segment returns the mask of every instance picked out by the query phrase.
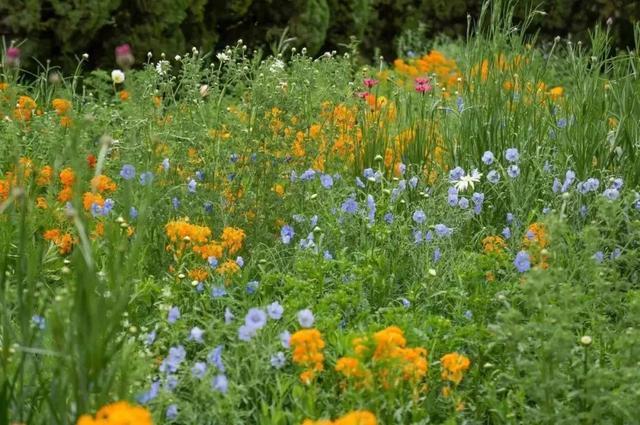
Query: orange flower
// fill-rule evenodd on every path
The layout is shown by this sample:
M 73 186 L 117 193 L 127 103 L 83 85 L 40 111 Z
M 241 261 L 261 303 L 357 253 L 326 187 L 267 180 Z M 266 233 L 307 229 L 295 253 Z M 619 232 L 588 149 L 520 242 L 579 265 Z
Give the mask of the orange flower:
M 192 270 L 188 272 L 188 274 L 191 279 L 196 281 L 201 282 L 205 281 L 208 277 L 209 274 L 208 271 L 202 268 L 197 268 Z
M 69 187 L 73 185 L 75 181 L 75 175 L 74 171 L 70 168 L 65 168 L 59 173 L 59 177 L 61 182 L 65 187 Z
M 320 332 L 315 329 L 305 329 L 295 332 L 290 339 L 290 346 L 293 351 L 292 358 L 293 362 L 308 369 L 299 376 L 303 383 L 309 384 L 316 374 L 324 369 L 324 355 L 322 351 L 325 345 Z
M 62 234 L 59 229 L 51 229 L 44 232 L 43 237 L 45 240 L 53 242 L 57 247 L 59 252 L 63 255 L 68 254 L 71 250 L 75 241 L 72 235 L 68 233 Z
M 486 236 L 482 241 L 483 248 L 484 252 L 488 254 L 493 253 L 502 253 L 506 247 L 506 242 L 502 237 L 498 236 Z
M 83 196 L 83 206 L 86 211 L 90 210 L 93 205 L 96 204 L 100 206 L 100 207 L 104 206 L 104 202 L 105 202 L 102 196 L 98 193 L 86 192 Z
M 130 95 L 128 91 L 124 90 L 123 90 L 118 93 L 118 95 L 120 100 L 122 101 L 126 101 L 129 99 Z
M 152 417 L 149 411 L 145 408 L 138 406 L 130 405 L 128 402 L 122 401 L 103 406 L 96 414 L 94 419 L 89 415 L 82 415 L 78 420 L 76 425 L 122 425 L 126 424 L 145 425 L 153 425 Z
M 65 99 L 57 98 L 52 100 L 52 106 L 58 115 L 65 115 L 72 107 L 72 106 L 71 102 Z
M 220 265 L 216 268 L 216 272 L 221 275 L 226 276 L 234 274 L 240 270 L 240 268 L 238 264 L 234 261 L 229 259 Z
M 243 230 L 238 228 L 232 227 L 224 227 L 221 237 L 222 242 L 222 246 L 228 250 L 231 255 L 239 251 L 242 247 L 243 242 L 245 238 L 245 234 Z
M 214 241 L 208 244 L 203 245 L 199 246 L 195 246 L 191 249 L 195 252 L 201 255 L 202 259 L 206 260 L 210 257 L 214 257 L 217 259 L 221 258 L 223 254 L 223 247 L 218 243 Z
M 71 200 L 73 195 L 71 187 L 64 187 L 59 193 L 57 198 L 61 203 L 67 202 Z
M 542 223 L 532 223 L 529 227 L 525 236 L 523 239 L 523 245 L 527 248 L 533 245 L 537 245 L 541 249 L 546 248 L 549 243 L 545 225 Z
M 441 380 L 450 381 L 456 384 L 456 385 L 460 383 L 463 377 L 463 373 L 470 368 L 470 361 L 467 357 L 456 352 L 445 354 L 440 360 L 442 369 L 441 374 Z
M 40 171 L 36 182 L 38 186 L 46 186 L 50 184 L 52 175 L 53 175 L 53 168 L 50 166 L 44 166 Z
M 36 207 L 40 209 L 47 209 L 48 207 L 47 199 L 41 196 L 36 198 Z
M 64 128 L 69 128 L 73 125 L 73 121 L 70 117 L 66 116 L 62 116 L 60 119 L 60 126 Z
M 285 190 L 283 185 L 279 184 L 275 184 L 272 188 L 272 190 L 277 196 L 282 197 L 284 196 Z
M 103 175 L 99 175 L 94 177 L 91 181 L 91 185 L 93 189 L 99 192 L 112 192 L 116 190 L 117 186 L 113 180 L 107 176 Z

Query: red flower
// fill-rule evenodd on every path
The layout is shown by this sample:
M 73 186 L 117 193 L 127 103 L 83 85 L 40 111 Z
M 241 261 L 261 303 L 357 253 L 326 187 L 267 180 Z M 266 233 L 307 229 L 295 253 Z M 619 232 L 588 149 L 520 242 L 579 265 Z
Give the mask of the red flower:
M 88 164 L 89 168 L 95 168 L 97 161 L 96 157 L 92 154 L 89 154 L 86 159 Z

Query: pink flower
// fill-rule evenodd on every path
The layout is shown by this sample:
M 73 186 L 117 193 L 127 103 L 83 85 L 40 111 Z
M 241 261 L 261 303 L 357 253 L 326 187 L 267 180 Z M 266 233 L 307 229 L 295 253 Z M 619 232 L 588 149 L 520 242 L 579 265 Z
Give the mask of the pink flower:
M 428 92 L 432 90 L 432 86 L 429 79 L 427 78 L 417 77 L 415 80 L 415 90 L 420 93 L 424 93 Z
M 370 78 L 366 78 L 363 80 L 364 86 L 370 89 L 371 88 L 378 84 L 378 80 L 377 80 Z
M 361 98 L 362 99 L 366 99 L 369 94 L 368 92 L 364 91 L 362 92 L 360 92 L 356 93 L 357 97 Z
M 132 66 L 135 61 L 130 44 L 123 44 L 115 47 L 115 53 L 116 63 L 123 69 L 128 69 Z
M 7 66 L 12 67 L 18 67 L 20 63 L 21 54 L 21 50 L 17 47 L 9 47 L 6 51 L 6 62 Z

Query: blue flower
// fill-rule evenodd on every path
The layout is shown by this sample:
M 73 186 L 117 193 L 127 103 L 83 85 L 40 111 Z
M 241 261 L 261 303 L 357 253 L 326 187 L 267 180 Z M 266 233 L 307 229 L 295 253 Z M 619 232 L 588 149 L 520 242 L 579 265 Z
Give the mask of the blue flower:
M 196 174 L 196 179 L 197 177 L 198 181 L 203 181 L 205 177 L 205 173 L 203 171 L 199 170 L 197 170 L 195 174 Z
M 202 362 L 196 362 L 192 368 L 191 371 L 193 377 L 197 379 L 202 379 L 206 373 L 207 367 L 206 363 Z
M 332 188 L 334 183 L 332 178 L 331 175 L 326 174 L 322 174 L 320 178 L 321 185 L 326 189 L 330 189 Z
M 174 209 L 177 210 L 180 206 L 180 201 L 177 197 L 173 197 L 172 200 L 172 204 Z
M 417 230 L 417 229 L 413 231 L 414 243 L 417 245 L 423 242 L 423 234 L 421 230 Z
M 203 338 L 204 330 L 196 326 L 191 329 L 190 333 L 189 338 L 190 341 L 194 341 L 197 343 L 204 343 Z
M 303 181 L 308 181 L 314 178 L 316 174 L 315 170 L 311 169 L 307 169 L 300 177 L 300 180 Z
M 167 408 L 165 416 L 167 420 L 171 421 L 175 420 L 178 416 L 178 409 L 177 404 L 172 404 L 167 407 Z
M 622 255 L 622 251 L 621 248 L 617 247 L 614 250 L 610 255 L 611 260 L 616 260 Z
M 309 223 L 312 228 L 315 227 L 318 221 L 318 217 L 317 215 L 313 215 L 310 219 Z
M 168 171 L 170 167 L 170 163 L 169 158 L 164 158 L 162 162 L 162 167 L 166 173 Z
M 502 233 L 501 233 L 505 239 L 510 239 L 511 237 L 511 231 L 509 227 L 505 227 L 502 231 Z
M 449 177 L 450 181 L 456 181 L 460 180 L 462 176 L 466 174 L 464 169 L 458 166 L 449 172 Z
M 187 185 L 188 191 L 191 193 L 195 193 L 196 191 L 197 183 L 194 179 L 190 179 Z
M 247 293 L 251 295 L 252 294 L 254 294 L 257 290 L 259 286 L 259 282 L 254 280 L 247 283 L 246 288 Z
M 166 377 L 166 381 L 164 387 L 167 391 L 172 391 L 178 386 L 179 380 L 178 382 L 178 377 L 175 375 L 169 375 Z
M 404 175 L 406 171 L 406 165 L 404 163 L 400 163 L 398 166 L 398 170 L 400 174 L 400 175 Z
M 129 164 L 124 164 L 120 172 L 120 176 L 126 180 L 130 180 L 134 178 L 136 174 L 135 168 L 134 166 Z
M 500 174 L 495 170 L 490 170 L 487 174 L 487 181 L 488 181 L 493 184 L 495 184 L 499 182 L 500 178 Z
M 401 298 L 401 301 L 403 305 L 405 308 L 409 308 L 411 305 L 410 301 L 409 300 L 405 298 Z
M 257 308 L 250 308 L 245 318 L 245 325 L 257 330 L 262 328 L 266 325 L 267 321 L 267 315 L 264 310 Z
M 623 184 L 623 180 L 621 178 L 618 178 L 614 179 L 611 185 L 611 187 L 617 190 L 619 190 L 622 188 Z
M 230 309 L 229 308 L 225 308 L 224 317 L 225 324 L 229 324 L 233 321 L 234 317 L 234 316 Z
M 130 218 L 133 220 L 135 220 L 138 216 L 138 211 L 133 205 L 130 209 L 129 214 Z
M 230 162 L 232 163 L 236 163 L 239 159 L 240 158 L 238 154 L 236 153 L 234 153 L 230 155 Z
M 529 254 L 525 251 L 519 251 L 516 256 L 513 263 L 517 270 L 521 273 L 525 272 L 530 269 L 530 263 Z
M 519 159 L 519 153 L 517 149 L 515 148 L 508 148 L 505 152 L 505 159 L 510 162 L 517 162 Z
M 387 212 L 383 217 L 383 220 L 388 224 L 392 224 L 394 221 L 394 216 L 391 212 Z
M 311 328 L 313 325 L 315 319 L 313 314 L 311 310 L 307 309 L 303 309 L 297 313 L 297 318 L 300 325 L 305 328 Z
M 333 257 L 329 250 L 325 250 L 323 254 L 323 258 L 326 260 L 333 260 Z
M 562 185 L 561 189 L 562 193 L 565 193 L 573 183 L 575 180 L 575 176 L 576 178 L 575 172 L 571 170 L 567 170 L 565 177 L 564 183 Z
M 164 372 L 175 373 L 178 369 L 181 363 L 185 360 L 186 356 L 186 351 L 182 345 L 179 345 L 175 347 L 170 347 L 168 356 L 164 359 L 159 368 L 160 372 Z
M 436 233 L 439 237 L 446 237 L 451 236 L 452 232 L 453 234 L 453 229 L 446 226 L 446 225 L 439 223 L 441 224 L 437 224 L 433 227 Z
M 462 209 L 467 209 L 469 206 L 469 201 L 467 198 L 463 197 L 461 197 L 458 202 L 458 206 Z
M 558 178 L 554 178 L 553 184 L 552 187 L 552 191 L 553 193 L 557 193 L 559 192 L 561 188 L 561 184 L 559 179 Z
M 171 324 L 175 323 L 180 317 L 180 311 L 178 307 L 174 306 L 169 310 L 168 315 L 168 323 Z
M 140 175 L 139 180 L 141 185 L 145 186 L 149 184 L 153 181 L 154 175 L 152 172 L 148 171 L 144 172 Z
M 367 198 L 368 216 L 369 222 L 372 226 L 375 221 L 376 205 L 376 204 L 374 199 L 372 195 L 368 193 Z
M 356 186 L 360 188 L 364 188 L 365 186 L 364 182 L 358 177 L 355 178 L 356 184 Z
M 218 266 L 219 263 L 217 258 L 213 256 L 209 256 L 207 260 L 208 263 L 211 268 L 214 269 Z
M 349 197 L 343 203 L 341 207 L 342 211 L 349 214 L 353 214 L 357 213 L 358 205 L 356 201 L 353 197 Z
M 240 326 L 238 330 L 238 339 L 242 341 L 247 342 L 249 341 L 256 335 L 257 329 L 256 329 L 245 324 L 245 325 Z
M 218 298 L 222 297 L 226 295 L 226 291 L 224 287 L 222 286 L 214 286 L 212 289 L 211 294 L 212 298 Z
M 464 108 L 464 101 L 462 97 L 458 96 L 456 100 L 457 109 L 459 113 L 463 112 Z
M 436 263 L 441 259 L 441 251 L 439 247 L 436 247 L 433 254 L 433 262 Z
M 215 366 L 221 373 L 225 372 L 225 367 L 222 361 L 222 357 L 223 345 L 218 345 L 208 354 L 207 359 L 208 363 Z
M 415 189 L 417 186 L 418 182 L 418 178 L 415 176 L 410 179 L 409 180 L 409 184 L 412 189 Z
M 509 211 L 506 215 L 506 222 L 510 224 L 512 223 L 514 219 L 514 215 L 510 212 Z
M 604 253 L 601 251 L 597 251 L 592 257 L 596 263 L 600 264 L 601 263 L 604 261 Z
M 284 225 L 281 229 L 281 239 L 284 244 L 289 244 L 296 233 L 292 227 L 288 225 Z
M 41 330 L 44 330 L 45 328 L 45 318 L 41 316 L 37 315 L 33 315 L 31 319 L 31 321 L 35 327 Z
M 237 265 L 241 268 L 244 266 L 244 260 L 242 256 L 237 256 L 235 261 Z
M 494 163 L 495 159 L 494 154 L 490 151 L 485 151 L 482 157 L 482 162 L 487 165 L 491 165 Z
M 160 381 L 157 380 L 151 383 L 150 389 L 146 392 L 141 394 L 136 397 L 137 402 L 141 404 L 148 404 L 152 400 L 157 397 L 160 389 Z
M 412 218 L 414 219 L 412 220 L 418 224 L 421 224 L 425 222 L 426 218 L 426 214 L 421 210 L 416 210 L 413 214 Z
M 518 166 L 514 164 L 511 164 L 507 169 L 507 174 L 512 178 L 517 178 L 520 174 L 520 170 Z
M 472 310 L 466 310 L 464 314 L 464 315 L 467 320 L 471 320 L 473 319 L 473 315 L 471 311 Z
M 448 204 L 453 207 L 457 206 L 458 202 L 458 190 L 454 187 L 450 187 L 448 190 Z
M 146 346 L 151 346 L 154 342 L 156 338 L 156 331 L 154 330 L 146 334 L 144 343 L 145 343 Z
M 620 195 L 619 191 L 612 187 L 608 189 L 607 189 L 603 192 L 603 196 L 610 201 L 613 201 L 618 199 Z
M 291 335 L 289 331 L 285 330 L 279 336 L 280 341 L 282 346 L 287 349 L 290 347 L 290 341 Z
M 276 354 L 272 356 L 270 360 L 271 366 L 277 369 L 280 369 L 285 366 L 286 362 L 286 358 L 283 352 L 277 352 Z
M 226 394 L 228 390 L 228 381 L 225 375 L 221 374 L 215 376 L 212 381 L 212 389 L 221 393 Z
M 275 320 L 279 320 L 282 316 L 284 310 L 282 305 L 276 301 L 271 304 L 267 307 L 267 313 L 270 318 Z
M 373 169 L 371 168 L 365 168 L 367 169 L 363 170 L 363 176 L 367 179 L 374 178 L 375 173 Z

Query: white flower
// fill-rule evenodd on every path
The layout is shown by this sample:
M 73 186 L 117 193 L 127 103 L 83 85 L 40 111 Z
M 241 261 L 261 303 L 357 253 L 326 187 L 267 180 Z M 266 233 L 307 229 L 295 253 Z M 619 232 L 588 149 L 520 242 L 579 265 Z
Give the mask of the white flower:
M 114 83 L 119 84 L 124 82 L 125 80 L 125 73 L 118 69 L 116 69 L 112 71 L 111 76 L 112 79 Z
M 221 62 L 225 62 L 229 60 L 229 56 L 226 54 L 222 52 L 221 52 L 216 55 L 217 59 L 221 61 Z
M 459 180 L 455 182 L 455 186 L 457 190 L 461 192 L 466 190 L 469 186 L 473 191 L 474 187 L 474 183 L 480 182 L 480 178 L 482 177 L 482 173 L 479 173 L 477 169 L 475 169 L 469 174 L 461 176 Z
M 155 68 L 157 73 L 161 76 L 163 76 L 167 74 L 171 67 L 169 61 L 165 60 L 162 60 L 158 61 Z
M 278 59 L 276 59 L 273 64 L 270 65 L 270 72 L 275 73 L 279 71 L 281 71 L 285 68 L 285 64 L 282 60 Z

